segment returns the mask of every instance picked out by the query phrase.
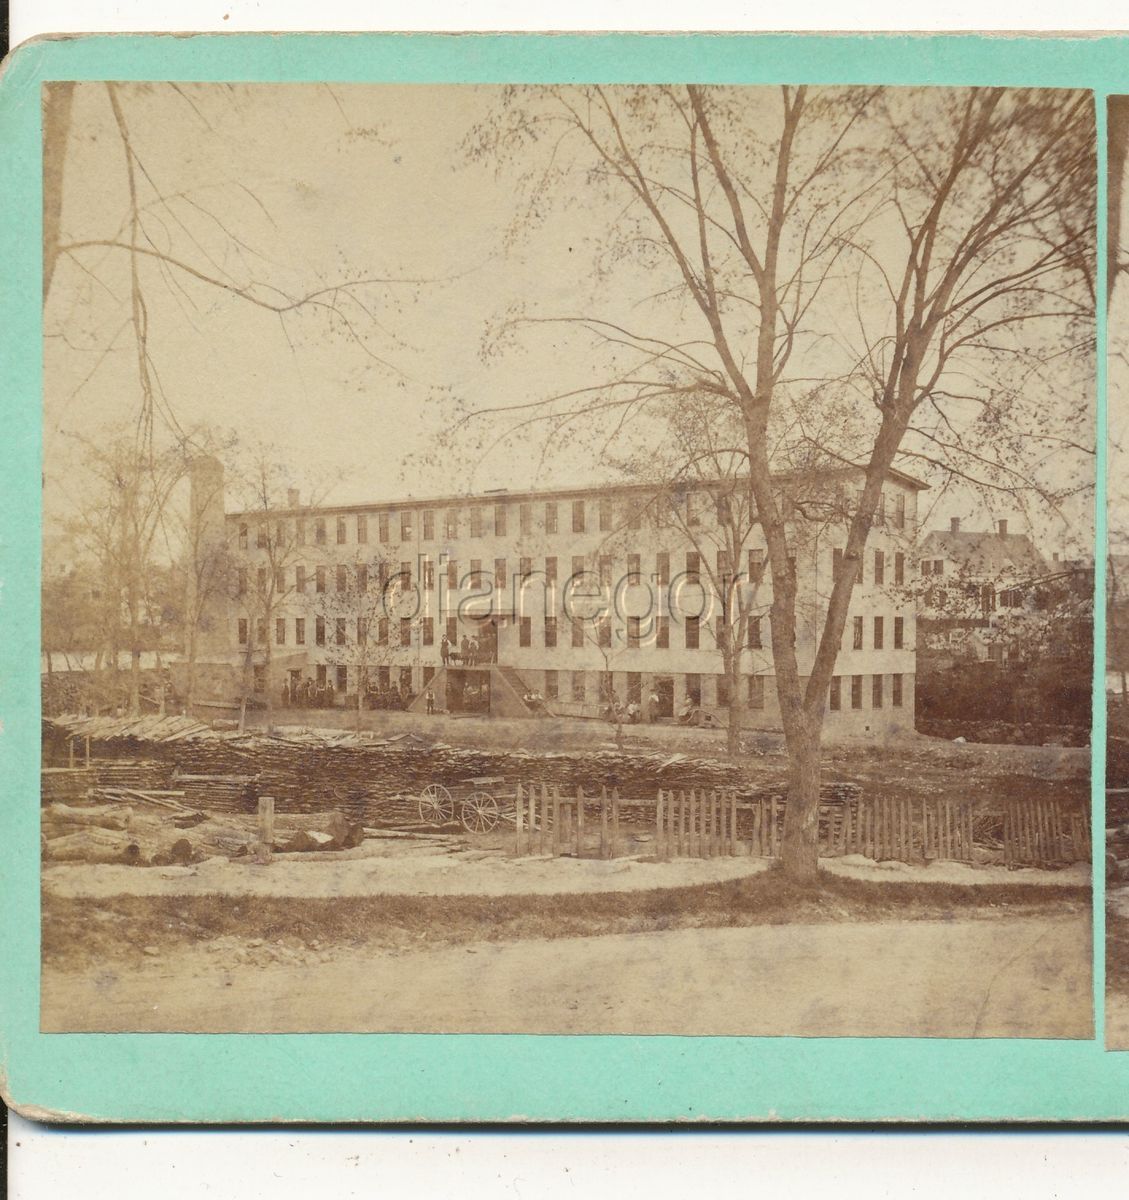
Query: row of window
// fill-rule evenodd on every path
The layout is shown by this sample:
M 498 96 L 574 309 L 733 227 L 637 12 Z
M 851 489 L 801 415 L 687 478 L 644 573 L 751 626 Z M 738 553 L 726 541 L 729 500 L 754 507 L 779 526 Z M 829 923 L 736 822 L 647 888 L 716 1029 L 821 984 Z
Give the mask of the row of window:
M 341 646 L 352 644 L 363 645 L 368 644 L 369 624 L 367 617 L 358 617 L 352 621 L 344 617 L 328 619 L 318 616 L 312 620 L 313 644 L 319 646 L 330 644 Z M 431 646 L 435 644 L 435 620 L 431 617 L 422 617 L 416 621 L 411 618 L 401 618 L 397 623 L 399 646 L 413 645 L 413 629 L 418 623 L 420 645 Z M 306 618 L 287 619 L 279 616 L 274 623 L 274 645 L 286 646 L 291 635 L 295 646 L 307 646 L 308 622 Z M 390 645 L 391 619 L 379 618 L 375 623 L 375 643 L 380 646 Z M 240 646 L 248 646 L 250 634 L 250 619 L 240 617 L 237 622 L 237 639 Z M 264 647 L 267 643 L 268 626 L 265 617 L 256 620 L 256 644 Z M 457 618 L 448 618 L 446 626 L 446 635 L 453 642 L 457 636 Z
M 870 581 L 876 586 L 885 586 L 887 571 L 887 556 L 885 551 L 877 549 L 873 551 L 871 576 Z M 905 554 L 897 551 L 893 556 L 893 585 L 902 587 L 905 582 Z M 834 548 L 833 553 L 832 566 L 833 578 L 837 579 L 842 569 L 844 551 L 840 548 Z M 866 583 L 866 574 L 861 560 L 856 581 L 861 584 Z
M 849 680 L 849 709 L 858 710 L 863 709 L 865 675 L 852 675 L 832 678 L 829 693 L 829 711 L 841 711 L 844 707 L 844 680 Z M 879 709 L 884 707 L 886 692 L 886 679 L 889 678 L 889 694 L 891 707 L 898 708 L 903 707 L 903 674 L 875 674 L 870 676 L 870 708 Z
M 882 651 L 885 647 L 887 624 L 884 616 L 873 616 L 871 626 L 871 649 Z M 864 642 L 866 623 L 864 616 L 854 616 L 851 622 L 851 650 L 861 650 L 865 648 Z M 899 650 L 905 648 L 905 619 L 901 616 L 894 616 L 892 623 L 892 649 Z
M 390 543 L 394 529 L 401 543 L 414 541 L 417 525 L 421 541 L 436 539 L 436 509 L 407 510 L 297 519 L 291 524 L 281 518 L 273 522 L 274 545 L 305 544 L 309 536 L 315 545 L 329 544 L 331 526 L 336 545 L 369 543 L 371 517 L 375 517 L 376 536 L 380 543 Z M 556 534 L 559 528 L 561 502 L 566 506 L 573 533 L 585 533 L 591 528 L 604 532 L 640 529 L 651 502 L 646 499 L 621 501 L 619 513 L 612 497 L 600 497 L 592 501 L 580 498 L 569 501 L 522 502 L 517 505 L 519 530 L 522 535 L 532 535 L 538 511 L 545 534 Z M 510 503 L 480 504 L 468 507 L 469 531 L 471 537 L 487 536 L 487 517 L 492 536 L 508 536 Z M 690 492 L 670 498 L 667 503 L 688 526 L 698 526 L 707 501 L 702 494 Z M 263 549 L 271 544 L 272 521 L 266 520 L 240 522 L 238 529 L 239 548 L 248 550 L 253 524 L 256 547 Z M 459 538 L 464 512 L 459 507 L 442 510 L 443 537 L 448 540 Z M 895 498 L 894 527 L 904 530 L 906 522 L 906 496 L 899 492 Z M 728 520 L 727 499 L 721 495 L 714 502 L 721 520 Z M 883 493 L 874 524 L 886 525 L 886 497 Z

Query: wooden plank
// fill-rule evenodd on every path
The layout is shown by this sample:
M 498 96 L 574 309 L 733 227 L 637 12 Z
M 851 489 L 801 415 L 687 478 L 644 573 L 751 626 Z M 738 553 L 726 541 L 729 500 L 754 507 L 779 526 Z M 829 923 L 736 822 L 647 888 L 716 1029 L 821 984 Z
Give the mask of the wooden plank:
M 574 852 L 577 859 L 582 857 L 583 844 L 584 798 L 583 788 L 578 785 L 576 791 L 576 807 Z
M 740 854 L 740 844 L 738 826 L 738 818 L 737 795 L 735 790 L 730 793 L 730 831 L 731 837 L 730 854 L 736 856 Z
M 612 789 L 612 848 L 613 857 L 618 856 L 620 852 L 620 799 L 617 787 Z
M 515 835 L 513 849 L 514 856 L 520 856 L 523 842 L 523 812 L 524 802 L 522 785 L 517 783 L 515 791 Z
M 607 789 L 605 785 L 601 789 L 600 814 L 600 859 L 607 859 L 608 855 L 608 798 Z
M 549 833 L 548 829 L 549 811 L 549 798 L 547 785 L 543 783 L 541 787 L 541 805 L 539 851 L 540 855 L 545 856 L 549 849 Z
M 552 828 L 551 833 L 551 851 L 554 856 L 559 856 L 561 849 L 560 827 L 561 821 L 561 804 L 559 786 L 555 785 L 552 790 L 551 811 Z
M 263 865 L 271 863 L 274 834 L 274 798 L 270 796 L 259 796 L 257 808 L 258 830 L 257 861 Z
M 689 813 L 688 818 L 688 843 L 687 852 L 689 857 L 698 857 L 699 847 L 696 838 L 696 829 L 698 810 L 697 794 L 695 789 L 690 789 L 688 796 Z

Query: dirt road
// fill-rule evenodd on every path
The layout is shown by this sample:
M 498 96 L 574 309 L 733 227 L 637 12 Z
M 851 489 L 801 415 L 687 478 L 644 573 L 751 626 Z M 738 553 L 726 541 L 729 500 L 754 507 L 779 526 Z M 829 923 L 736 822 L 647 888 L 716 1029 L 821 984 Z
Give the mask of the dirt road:
M 83 971 L 46 968 L 43 977 L 43 1031 L 311 1032 L 459 1032 L 1087 1038 L 1092 1036 L 1089 919 L 1084 913 L 1039 918 L 761 926 L 448 946 L 406 951 L 339 948 L 314 962 L 239 964 L 219 947 L 172 947 L 137 970 L 98 967 Z

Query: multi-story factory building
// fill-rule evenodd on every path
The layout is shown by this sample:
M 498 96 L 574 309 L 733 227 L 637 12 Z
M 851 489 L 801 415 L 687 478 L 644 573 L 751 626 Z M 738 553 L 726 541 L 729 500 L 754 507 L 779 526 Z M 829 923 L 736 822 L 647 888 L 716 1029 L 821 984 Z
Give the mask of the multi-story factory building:
M 772 585 L 761 532 L 753 519 L 741 524 L 727 496 L 747 496 L 747 486 L 706 482 L 658 491 L 650 485 L 491 493 L 367 505 L 304 507 L 292 491 L 284 509 L 221 514 L 232 582 L 213 620 L 212 654 L 229 664 L 228 691 L 244 680 L 279 703 L 322 703 L 385 706 L 389 694 L 416 709 L 522 715 L 599 716 L 611 699 L 669 719 L 691 705 L 724 722 L 734 685 L 740 687 L 749 728 L 779 728 L 768 621 Z M 892 472 L 865 553 L 828 702 L 830 727 L 860 733 L 913 728 L 915 619 L 910 582 L 920 482 Z M 845 498 L 846 509 L 796 517 L 791 538 L 797 584 L 797 649 L 802 671 L 810 668 L 845 535 L 845 514 L 862 481 L 861 472 L 839 471 L 820 481 L 824 494 Z M 737 672 L 729 670 L 721 647 L 727 631 L 741 642 Z

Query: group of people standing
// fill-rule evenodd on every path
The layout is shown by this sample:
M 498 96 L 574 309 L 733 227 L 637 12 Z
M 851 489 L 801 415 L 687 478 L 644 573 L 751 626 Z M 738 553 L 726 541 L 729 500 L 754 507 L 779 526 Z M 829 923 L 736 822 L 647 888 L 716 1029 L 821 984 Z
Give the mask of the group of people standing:
M 320 682 L 306 677 L 300 680 L 287 678 L 283 684 L 281 700 L 283 707 L 324 708 L 334 708 L 336 693 L 333 683 L 327 679 Z
M 497 658 L 497 647 L 496 634 L 491 626 L 484 626 L 480 634 L 474 638 L 464 634 L 460 642 L 454 642 L 445 633 L 440 642 L 440 654 L 442 665 L 446 667 L 452 665 L 471 667 L 495 662 Z

